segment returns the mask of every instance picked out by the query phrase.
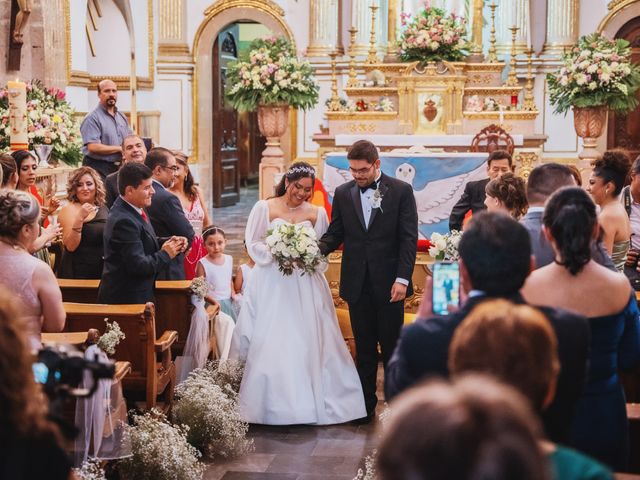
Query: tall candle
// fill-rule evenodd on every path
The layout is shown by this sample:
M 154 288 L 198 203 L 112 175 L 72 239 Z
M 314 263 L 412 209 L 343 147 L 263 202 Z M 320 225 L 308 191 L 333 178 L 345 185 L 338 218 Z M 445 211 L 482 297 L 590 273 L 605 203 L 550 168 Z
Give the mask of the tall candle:
M 8 82 L 9 111 L 10 133 L 10 147 L 12 151 L 24 149 L 28 149 L 27 112 L 26 84 L 17 80 Z

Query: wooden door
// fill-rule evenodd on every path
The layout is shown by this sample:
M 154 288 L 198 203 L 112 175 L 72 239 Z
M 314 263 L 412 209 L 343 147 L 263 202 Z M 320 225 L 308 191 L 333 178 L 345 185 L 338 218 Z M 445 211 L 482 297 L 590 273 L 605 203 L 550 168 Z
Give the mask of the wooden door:
M 608 129 L 607 148 L 623 148 L 629 151 L 631 160 L 634 160 L 640 153 L 640 106 L 634 110 L 625 114 L 609 114 Z M 640 16 L 626 23 L 616 34 L 616 38 L 623 38 L 630 42 L 632 50 L 631 63 L 640 63 Z M 640 90 L 636 95 L 640 100 Z
M 262 157 L 262 153 L 266 147 L 266 140 L 259 132 L 257 117 L 257 112 L 244 112 L 239 114 L 239 140 L 238 144 L 239 152 L 239 165 L 241 182 L 245 185 L 257 182 L 259 174 L 259 165 Z
M 213 45 L 213 69 L 212 74 L 213 82 L 213 97 L 212 114 L 213 118 L 212 147 L 213 154 L 212 165 L 213 202 L 216 207 L 232 205 L 239 201 L 240 189 L 240 178 L 238 164 L 238 113 L 224 101 L 224 92 L 226 85 L 226 74 L 229 63 L 237 59 L 237 26 L 232 26 L 220 34 Z

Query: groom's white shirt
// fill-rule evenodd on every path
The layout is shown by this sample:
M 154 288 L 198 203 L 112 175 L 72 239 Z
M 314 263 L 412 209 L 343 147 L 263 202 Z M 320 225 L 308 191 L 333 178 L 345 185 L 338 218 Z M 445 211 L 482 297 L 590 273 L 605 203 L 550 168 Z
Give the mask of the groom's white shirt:
M 368 189 L 364 192 L 360 191 L 360 197 L 361 201 L 362 209 L 365 225 L 369 225 L 369 223 L 373 208 L 372 207 L 372 200 L 376 190 Z M 408 286 L 409 280 L 398 277 L 395 281 L 404 285 Z M 375 180 L 376 184 L 380 181 L 381 175 L 381 170 L 378 170 Z

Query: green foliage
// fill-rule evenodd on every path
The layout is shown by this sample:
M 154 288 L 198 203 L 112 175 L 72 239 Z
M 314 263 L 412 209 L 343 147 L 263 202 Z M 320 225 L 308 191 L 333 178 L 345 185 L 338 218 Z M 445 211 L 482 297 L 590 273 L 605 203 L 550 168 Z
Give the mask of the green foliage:
M 555 108 L 555 113 L 565 113 L 572 107 L 588 107 L 605 106 L 619 114 L 635 109 L 638 104 L 636 93 L 640 87 L 640 66 L 630 63 L 631 50 L 627 41 L 622 39 L 611 41 L 597 32 L 580 38 L 575 46 L 563 56 L 563 67 L 555 74 L 547 75 L 551 103 Z
M 298 109 L 308 110 L 317 104 L 319 87 L 314 78 L 314 71 L 309 63 L 298 59 L 295 50 L 290 42 L 282 37 L 270 37 L 254 40 L 238 60 L 230 65 L 227 74 L 227 83 L 228 87 L 225 93 L 226 100 L 238 111 L 255 111 L 259 105 L 272 105 L 285 104 Z

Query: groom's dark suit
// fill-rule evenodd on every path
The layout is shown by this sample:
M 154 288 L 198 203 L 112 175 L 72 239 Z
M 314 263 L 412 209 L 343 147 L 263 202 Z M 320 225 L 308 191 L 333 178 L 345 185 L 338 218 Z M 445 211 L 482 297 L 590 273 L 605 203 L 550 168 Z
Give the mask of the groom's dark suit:
M 356 344 L 358 372 L 362 383 L 368 415 L 373 414 L 376 405 L 377 345 L 380 344 L 385 367 L 395 347 L 404 319 L 404 301 L 390 303 L 392 286 L 398 277 L 408 281 L 407 296 L 412 294 L 411 280 L 416 256 L 418 226 L 416 205 L 412 187 L 407 183 L 382 174 L 378 182 L 378 190 L 382 196 L 380 208 L 373 208 L 368 226 L 365 222 L 359 188 L 355 181 L 350 181 L 336 189 L 332 205 L 332 219 L 329 228 L 320 241 L 320 247 L 323 254 L 328 254 L 343 244 L 340 286 L 340 295 L 349 305 L 350 318 Z

